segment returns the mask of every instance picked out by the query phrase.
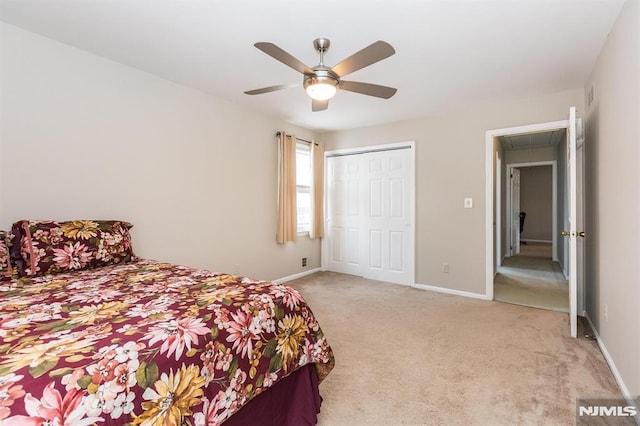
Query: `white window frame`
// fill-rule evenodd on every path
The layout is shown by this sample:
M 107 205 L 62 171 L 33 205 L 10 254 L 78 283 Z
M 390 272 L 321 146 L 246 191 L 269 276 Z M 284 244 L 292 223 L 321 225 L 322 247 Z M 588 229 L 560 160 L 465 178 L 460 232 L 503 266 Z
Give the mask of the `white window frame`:
M 309 158 L 309 175 L 310 177 L 308 185 L 304 185 L 297 181 L 297 172 L 296 175 L 296 202 L 299 193 L 306 193 L 311 194 L 311 189 L 313 181 L 313 177 L 311 173 L 311 148 L 309 144 L 304 142 L 296 142 L 296 155 L 301 153 L 306 154 Z M 311 224 L 309 219 L 309 223 L 301 225 L 300 220 L 300 211 L 298 206 L 297 208 L 297 219 L 298 224 L 297 227 L 297 231 L 299 235 L 308 235 L 310 232 L 310 228 Z M 299 167 L 299 162 L 296 162 L 296 167 Z

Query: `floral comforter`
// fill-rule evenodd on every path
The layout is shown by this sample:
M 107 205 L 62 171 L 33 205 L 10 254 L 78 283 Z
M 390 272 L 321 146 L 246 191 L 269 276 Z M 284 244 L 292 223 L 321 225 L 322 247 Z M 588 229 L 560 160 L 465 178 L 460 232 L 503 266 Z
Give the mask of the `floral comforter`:
M 138 425 L 218 425 L 251 399 L 303 365 L 315 362 L 321 381 L 334 365 L 333 354 L 313 314 L 297 291 L 287 286 L 147 260 L 142 260 L 87 271 L 0 282 L 0 425 Z

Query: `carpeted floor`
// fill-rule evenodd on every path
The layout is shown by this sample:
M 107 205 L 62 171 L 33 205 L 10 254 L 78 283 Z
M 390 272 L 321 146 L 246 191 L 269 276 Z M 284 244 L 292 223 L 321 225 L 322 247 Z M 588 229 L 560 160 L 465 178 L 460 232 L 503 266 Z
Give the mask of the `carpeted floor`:
M 565 279 L 559 264 L 551 260 L 552 249 L 550 244 L 531 243 L 521 246 L 520 254 L 505 258 L 501 267 L 499 267 L 494 281 L 494 300 L 563 312 L 569 312 L 569 302 L 568 281 Z
M 437 293 L 330 272 L 320 272 L 288 283 L 300 291 L 316 315 L 335 353 L 336 367 L 319 387 L 324 400 L 319 418 L 319 426 L 368 425 L 575 425 L 576 399 L 582 397 L 612 398 L 621 396 L 616 383 L 595 341 L 584 338 L 573 339 L 568 336 L 568 316 L 563 313 Z

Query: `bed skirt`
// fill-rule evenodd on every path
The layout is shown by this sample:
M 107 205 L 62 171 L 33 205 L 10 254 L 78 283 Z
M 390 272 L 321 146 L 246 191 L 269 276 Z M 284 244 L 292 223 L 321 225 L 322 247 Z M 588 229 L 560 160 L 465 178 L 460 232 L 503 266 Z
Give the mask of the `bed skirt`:
M 321 399 L 318 386 L 319 384 L 317 372 L 314 364 L 308 364 L 281 380 L 268 390 L 254 398 L 237 412 L 224 422 L 224 426 L 296 426 L 317 425 L 317 415 L 320 411 Z

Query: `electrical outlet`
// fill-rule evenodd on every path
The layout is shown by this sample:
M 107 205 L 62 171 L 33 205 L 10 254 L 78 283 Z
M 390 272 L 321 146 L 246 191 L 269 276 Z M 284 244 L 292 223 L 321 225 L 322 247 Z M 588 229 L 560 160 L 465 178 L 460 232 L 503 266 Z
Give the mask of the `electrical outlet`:
M 604 304 L 604 310 L 603 314 L 605 321 L 608 321 L 608 305 L 606 304 Z
M 302 267 L 306 267 L 307 265 L 307 257 L 303 257 L 302 260 Z
M 234 264 L 233 267 L 233 274 L 238 275 L 239 273 L 240 265 L 238 264 Z
M 441 271 L 444 273 L 449 273 L 449 263 L 443 263 L 442 266 Z

